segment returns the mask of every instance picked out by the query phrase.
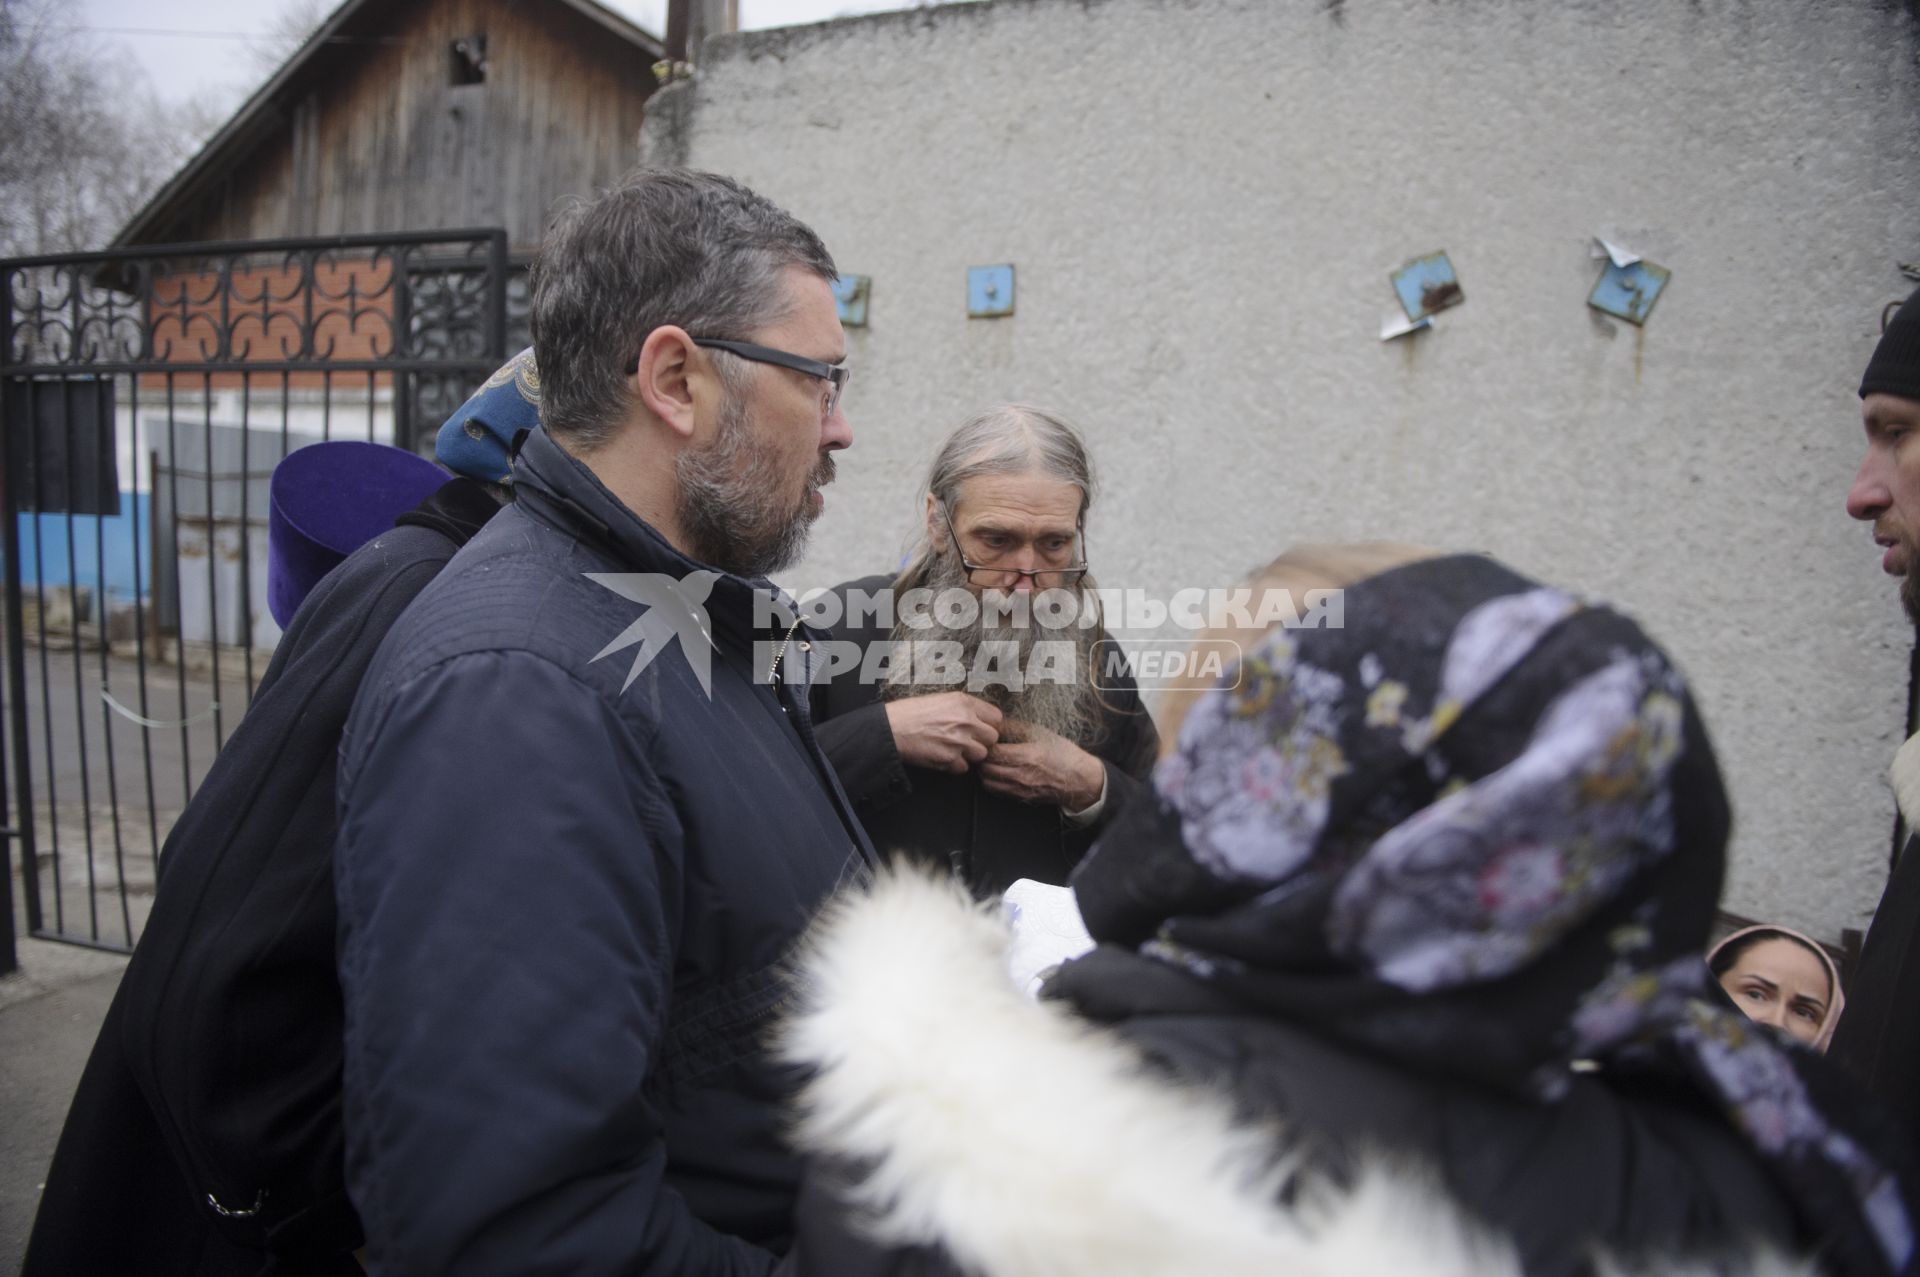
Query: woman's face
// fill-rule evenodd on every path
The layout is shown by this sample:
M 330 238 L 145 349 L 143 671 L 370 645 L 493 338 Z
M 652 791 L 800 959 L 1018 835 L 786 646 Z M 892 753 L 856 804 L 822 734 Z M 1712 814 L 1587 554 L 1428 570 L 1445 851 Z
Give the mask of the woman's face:
M 1781 937 L 1771 937 L 1749 946 L 1732 966 L 1718 977 L 1723 988 L 1750 1019 L 1773 1026 L 1802 1041 L 1810 1044 L 1818 1037 L 1832 993 L 1827 969 L 1820 959 L 1797 942 Z

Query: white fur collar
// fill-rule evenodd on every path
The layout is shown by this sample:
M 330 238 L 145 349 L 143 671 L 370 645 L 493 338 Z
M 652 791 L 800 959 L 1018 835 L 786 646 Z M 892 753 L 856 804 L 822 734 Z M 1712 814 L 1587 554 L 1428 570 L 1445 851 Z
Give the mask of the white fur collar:
M 803 1149 L 869 1168 L 852 1205 L 871 1219 L 870 1234 L 894 1245 L 940 1245 L 965 1269 L 988 1277 L 1274 1277 L 1500 1277 L 1520 1272 L 1511 1246 L 1468 1221 L 1425 1176 L 1381 1163 L 1370 1168 L 1350 1193 L 1303 1186 L 1290 1211 L 1273 1205 L 1285 1171 L 1265 1168 L 1279 1133 L 1234 1121 L 1223 1099 L 1148 1077 L 1123 1040 L 1020 993 L 1006 973 L 1007 929 L 950 884 L 899 871 L 832 907 L 815 930 L 802 969 L 805 1005 L 787 1025 L 784 1054 L 817 1073 L 804 1095 L 798 1137 Z M 1764 1258 L 1730 1270 L 1782 1277 L 1813 1269 Z
M 1890 779 L 1900 812 L 1910 830 L 1920 830 L 1920 733 L 1905 742 L 1897 752 L 1890 769 Z

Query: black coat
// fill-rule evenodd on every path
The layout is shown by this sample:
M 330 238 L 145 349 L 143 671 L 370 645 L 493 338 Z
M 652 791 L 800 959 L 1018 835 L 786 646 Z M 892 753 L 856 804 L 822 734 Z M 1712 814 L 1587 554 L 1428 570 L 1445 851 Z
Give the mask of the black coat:
M 1063 885 L 1103 827 L 1143 790 L 1158 750 L 1158 735 L 1130 676 L 1115 680 L 1107 694 L 1107 732 L 1089 751 L 1104 762 L 1107 778 L 1107 804 L 1096 822 L 1080 829 L 1068 825 L 1054 807 L 1029 804 L 986 790 L 977 773 L 951 774 L 910 765 L 902 760 L 889 727 L 878 684 L 863 682 L 858 667 L 840 670 L 814 687 L 813 703 L 820 741 L 877 849 L 958 872 L 978 897 L 998 894 L 1018 878 Z M 858 644 L 862 652 L 890 639 L 890 628 L 863 613 L 856 624 L 841 623 L 829 637 Z M 891 587 L 892 578 L 876 575 L 847 582 L 834 589 L 844 602 L 849 591 L 875 592 Z
M 1865 1084 L 1875 1098 L 1905 1121 L 1909 1134 L 1920 1139 L 1920 839 L 1910 839 L 1898 860 L 1875 913 L 1847 993 L 1847 1002 L 1828 1055 Z
M 393 628 L 368 674 L 343 736 L 336 877 L 340 970 L 347 1017 L 344 1087 L 348 1183 L 377 1269 L 409 1273 L 764 1274 L 788 1243 L 800 1166 L 785 1143 L 782 1111 L 793 1077 L 769 1058 L 764 1031 L 787 995 L 787 959 L 814 910 L 843 879 L 864 873 L 873 856 L 813 736 L 802 685 L 768 684 L 758 643 L 780 644 L 786 627 L 756 626 L 755 583 L 704 568 L 678 552 L 543 433 L 533 434 L 515 462 L 516 502 L 462 551 Z M 654 616 L 697 627 L 640 648 L 617 639 Z M 646 607 L 618 590 L 680 582 L 698 572 L 711 593 L 678 589 Z M 692 658 L 711 656 L 705 687 Z
M 1544 1105 L 1455 1081 L 1418 1075 L 1277 1021 L 1169 1007 L 1154 1012 L 1137 1005 L 1116 1027 L 1172 1083 L 1226 1093 L 1250 1124 L 1285 1125 L 1272 1151 L 1343 1184 L 1370 1158 L 1404 1159 L 1416 1181 L 1428 1175 L 1462 1214 L 1513 1242 L 1526 1277 L 1593 1277 L 1593 1250 L 1651 1260 L 1647 1270 L 1659 1273 L 1676 1256 L 1738 1252 L 1762 1242 L 1789 1253 L 1810 1247 L 1814 1234 L 1796 1229 L 1792 1209 L 1736 1134 L 1692 1097 L 1620 1089 L 1596 1079 L 1579 1079 L 1560 1103 Z M 941 1246 L 886 1246 L 864 1237 L 846 1197 L 846 1164 L 825 1160 L 802 1199 L 795 1277 L 958 1277 L 962 1270 Z M 1109 976 L 1150 986 L 1171 973 L 1130 965 Z M 1139 1004 L 1138 985 L 1124 995 Z
M 1421 1073 L 1275 1018 L 1251 1014 L 1165 965 L 1105 946 L 1078 962 L 1065 965 L 1047 991 L 1090 1019 L 1111 1024 L 1173 1078 L 1226 1092 L 1247 1113 L 1286 1120 L 1292 1140 L 1338 1180 L 1369 1150 L 1401 1156 L 1434 1170 L 1450 1199 L 1513 1241 L 1528 1277 L 1568 1277 L 1591 1272 L 1590 1252 L 1599 1245 L 1626 1256 L 1697 1254 L 1764 1239 L 1789 1251 L 1807 1245 L 1814 1233 L 1796 1228 L 1793 1210 L 1744 1140 L 1697 1095 L 1611 1076 L 1579 1076 L 1561 1101 L 1545 1103 L 1457 1079 Z
M 1762 1242 L 1794 1254 L 1812 1237 L 1746 1142 L 1698 1097 L 1602 1074 L 1578 1076 L 1557 1104 L 1408 1068 L 1228 1000 L 1167 964 L 1108 946 L 1063 967 L 1035 1006 L 1007 983 L 1002 948 L 976 914 L 909 881 L 890 880 L 834 918 L 808 960 L 820 977 L 792 1038 L 817 1071 L 801 1132 L 817 1163 L 800 1209 L 794 1277 L 985 1277 L 1031 1270 L 1034 1253 L 1059 1277 L 1129 1272 L 1402 1272 L 1395 1253 L 1429 1245 L 1447 1255 L 1458 1220 L 1513 1243 L 1513 1263 L 1449 1265 L 1437 1258 L 1424 1270 L 1557 1277 L 1589 1273 L 1595 1248 L 1627 1260 L 1623 1272 L 1672 1272 L 1679 1256 L 1726 1261 L 1688 1271 L 1748 1272 L 1751 1247 Z M 1360 1170 L 1421 1210 L 1376 1209 L 1377 1254 L 1365 1229 L 1334 1229 L 1314 1264 L 1249 1258 L 1223 1263 L 1217 1255 L 1249 1220 L 1238 1198 L 1280 1221 L 1299 1205 L 1325 1222 L 1324 1198 L 1265 1188 L 1243 1168 L 1268 1158 L 1340 1185 Z M 906 1245 L 874 1242 L 859 1202 L 884 1202 Z M 1088 1238 L 1133 1258 L 1153 1246 L 1196 1257 L 1184 1268 L 1093 1253 Z M 1214 1118 L 1214 1096 L 1225 1098 L 1230 1117 Z
M 348 1265 L 361 1231 L 343 1190 L 340 1110 L 341 1008 L 334 962 L 335 909 L 331 885 L 335 778 L 340 732 L 364 672 L 394 619 L 499 506 L 472 480 L 456 479 L 326 576 L 305 601 L 280 642 L 251 706 L 166 840 L 154 906 L 81 1079 L 50 1170 L 24 1267 L 33 1277 L 133 1273 L 162 1277 L 259 1272 L 274 1257 L 288 1272 Z M 264 1189 L 258 1216 L 219 1217 L 206 1200 L 249 1209 Z

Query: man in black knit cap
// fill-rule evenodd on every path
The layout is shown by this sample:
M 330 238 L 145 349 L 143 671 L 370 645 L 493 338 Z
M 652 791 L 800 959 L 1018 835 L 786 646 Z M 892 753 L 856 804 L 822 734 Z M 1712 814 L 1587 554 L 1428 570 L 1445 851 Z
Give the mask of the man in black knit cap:
M 1903 1117 L 1910 1132 L 1920 1133 L 1920 849 L 1911 838 L 1897 860 L 1871 926 L 1829 1054 L 1866 1083 L 1874 1095 Z M 1883 570 L 1902 579 L 1901 598 L 1911 620 L 1920 625 L 1920 289 L 1895 314 L 1870 360 L 1861 387 L 1867 451 L 1847 498 L 1847 511 L 1853 518 L 1872 522 L 1875 542 L 1884 548 Z M 1891 771 L 1894 787 L 1909 828 L 1920 827 L 1920 734 L 1900 749 Z

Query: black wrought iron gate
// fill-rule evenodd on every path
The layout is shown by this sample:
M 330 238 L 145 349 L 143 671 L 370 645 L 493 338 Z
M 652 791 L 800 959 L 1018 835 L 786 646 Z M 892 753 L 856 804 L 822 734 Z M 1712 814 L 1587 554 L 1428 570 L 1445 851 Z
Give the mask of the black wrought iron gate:
M 118 950 L 131 948 L 144 919 L 166 834 L 252 696 L 279 633 L 264 604 L 269 475 L 288 450 L 330 438 L 362 438 L 430 452 L 436 426 L 508 353 L 510 289 L 523 294 L 502 230 L 481 230 L 189 245 L 0 261 L 0 415 L 6 714 L 0 825 L 0 974 L 15 963 L 11 851 L 18 851 L 24 925 L 35 936 Z

